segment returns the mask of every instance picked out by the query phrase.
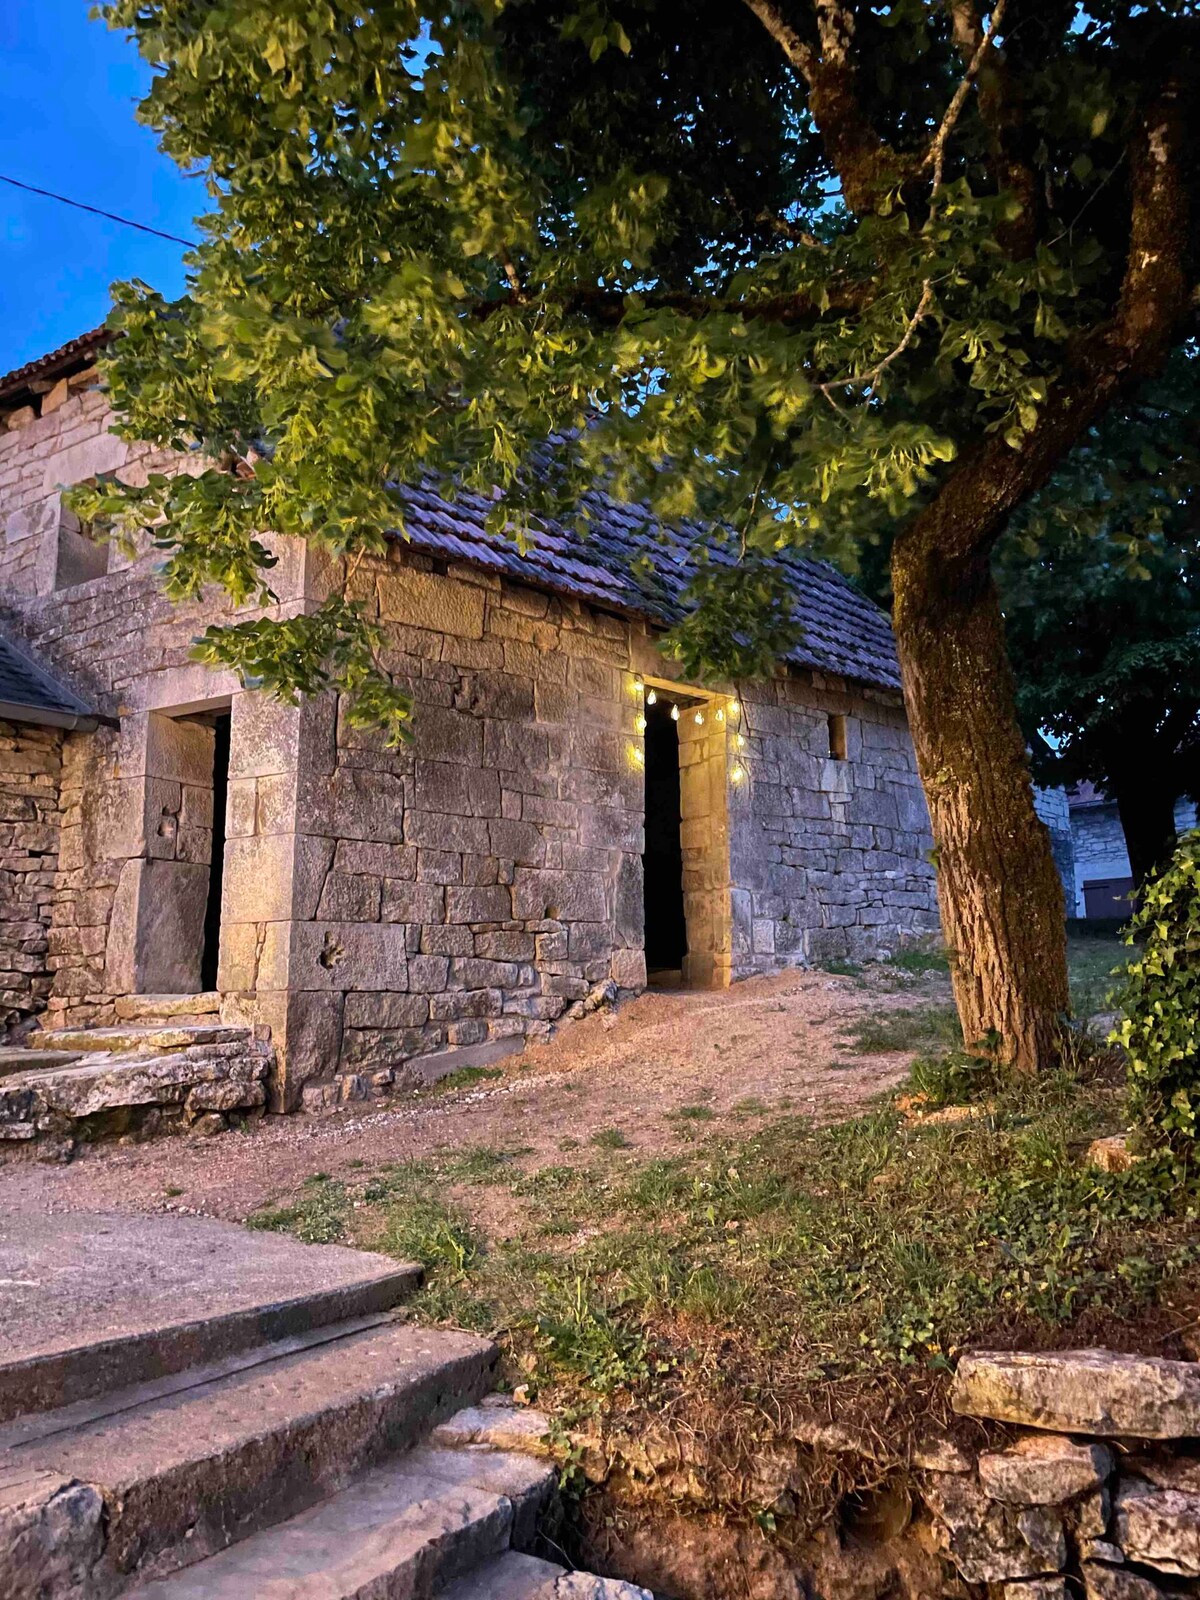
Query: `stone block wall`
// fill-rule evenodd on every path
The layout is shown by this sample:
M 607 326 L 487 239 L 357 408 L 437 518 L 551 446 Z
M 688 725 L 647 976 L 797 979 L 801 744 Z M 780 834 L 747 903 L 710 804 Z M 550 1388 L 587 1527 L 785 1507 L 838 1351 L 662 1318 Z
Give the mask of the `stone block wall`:
M 49 921 L 59 854 L 61 755 L 63 736 L 60 731 L 0 720 L 0 1040 L 12 1025 L 42 1012 L 52 985 Z
M 746 689 L 734 754 L 743 758 L 748 777 L 731 788 L 730 850 L 735 974 L 740 976 L 781 966 L 838 958 L 869 958 L 905 939 L 935 933 L 939 927 L 928 818 L 900 698 L 815 674 L 788 675 Z M 831 717 L 840 717 L 845 757 L 831 757 Z

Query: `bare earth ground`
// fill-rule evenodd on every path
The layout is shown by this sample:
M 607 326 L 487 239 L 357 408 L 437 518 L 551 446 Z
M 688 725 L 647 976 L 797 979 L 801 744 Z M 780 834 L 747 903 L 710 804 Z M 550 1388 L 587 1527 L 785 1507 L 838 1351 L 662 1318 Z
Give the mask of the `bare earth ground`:
M 650 992 L 623 1007 L 565 1027 L 554 1041 L 508 1060 L 501 1075 L 461 1091 L 435 1091 L 310 1115 L 269 1118 L 247 1132 L 206 1139 L 170 1138 L 139 1145 L 85 1147 L 69 1166 L 47 1166 L 22 1158 L 0 1165 L 0 1211 L 166 1211 L 239 1220 L 265 1204 L 286 1200 L 313 1172 L 346 1178 L 373 1167 L 473 1146 L 519 1149 L 525 1171 L 571 1160 L 563 1152 L 585 1147 L 598 1133 L 646 1155 L 678 1149 L 689 1129 L 750 1131 L 759 1116 L 785 1110 L 825 1123 L 855 1115 L 875 1096 L 901 1081 L 911 1053 L 859 1054 L 841 1036 L 848 1025 L 900 1007 L 949 1003 L 949 982 L 942 973 L 915 977 L 883 967 L 868 967 L 860 979 L 804 970 L 748 980 L 719 993 Z

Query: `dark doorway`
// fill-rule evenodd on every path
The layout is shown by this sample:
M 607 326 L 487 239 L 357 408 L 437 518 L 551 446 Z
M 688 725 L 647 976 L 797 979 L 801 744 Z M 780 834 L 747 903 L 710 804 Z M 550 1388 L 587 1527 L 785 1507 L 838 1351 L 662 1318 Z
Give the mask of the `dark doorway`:
M 643 859 L 645 914 L 645 953 L 649 976 L 679 973 L 687 950 L 682 874 L 680 778 L 678 730 L 669 705 L 660 701 L 645 708 L 645 851 Z
M 225 711 L 214 716 L 213 824 L 210 868 L 204 927 L 204 937 L 201 966 L 201 992 L 216 990 L 218 971 L 226 814 L 229 774 L 231 715 Z

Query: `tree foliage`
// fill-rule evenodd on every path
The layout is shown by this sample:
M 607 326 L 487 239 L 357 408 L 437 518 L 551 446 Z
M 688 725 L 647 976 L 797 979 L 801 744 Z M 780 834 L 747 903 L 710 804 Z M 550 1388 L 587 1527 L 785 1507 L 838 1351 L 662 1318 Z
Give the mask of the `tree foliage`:
M 1121 999 L 1123 1018 L 1114 1036 L 1128 1052 L 1133 1117 L 1149 1146 L 1187 1152 L 1200 1130 L 1200 830 L 1185 835 L 1165 872 L 1145 886 L 1142 901 L 1130 927 L 1129 942 L 1140 941 L 1142 949 L 1127 969 L 1128 977 Z
M 1117 799 L 1128 834 L 1149 828 L 1149 837 L 1128 839 L 1138 878 L 1164 861 L 1174 846 L 1172 807 L 1178 795 L 1200 791 L 1200 404 L 1200 350 L 1190 345 L 1177 352 L 1164 374 L 1096 426 L 1019 518 L 1002 553 L 1000 572 L 1008 639 L 1018 683 L 1018 703 L 1040 781 L 1051 784 L 1091 781 Z
M 204 455 L 213 468 L 110 495 L 106 510 L 127 524 L 162 523 L 173 594 L 223 582 L 240 601 L 270 588 L 258 534 L 264 527 L 350 552 L 404 527 L 396 485 L 433 471 L 447 484 L 500 490 L 494 524 L 519 536 L 547 512 L 571 513 L 581 487 L 599 477 L 659 515 L 734 521 L 750 552 L 814 541 L 845 559 L 880 526 L 913 516 L 964 457 L 993 437 L 1019 451 L 1071 365 L 1071 338 L 1109 316 L 1126 266 L 1130 139 L 1170 38 L 1192 8 L 1010 4 L 1001 53 L 981 51 L 983 19 L 971 4 L 910 1 L 885 8 L 632 0 L 479 0 L 436 9 L 412 0 L 242 0 L 207 8 L 182 0 L 116 0 L 100 9 L 159 69 L 141 112 L 179 163 L 203 172 L 212 201 L 184 300 L 170 306 L 140 283 L 118 289 L 110 381 L 125 433 Z M 332 628 L 266 651 L 265 630 L 211 647 L 290 692 L 324 674 L 346 683 Z M 525 470 L 535 447 L 555 430 L 571 434 L 554 480 Z M 689 631 L 688 649 L 720 633 L 732 591 L 710 583 L 700 593 L 714 621 Z M 326 618 L 354 632 L 352 612 Z M 347 659 L 366 660 L 363 634 Z

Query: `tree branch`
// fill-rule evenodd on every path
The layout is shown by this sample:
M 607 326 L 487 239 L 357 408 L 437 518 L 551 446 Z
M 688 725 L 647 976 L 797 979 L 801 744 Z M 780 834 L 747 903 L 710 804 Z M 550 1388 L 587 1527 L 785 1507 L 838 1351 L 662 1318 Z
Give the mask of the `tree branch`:
M 1021 215 L 997 228 L 1001 243 L 1013 258 L 1024 258 L 1032 252 L 1036 238 L 1039 197 L 1038 178 L 1033 167 L 1020 150 L 1023 121 L 1014 99 L 1008 67 L 1006 51 L 993 49 L 986 54 L 978 70 L 978 110 L 987 135 L 991 169 L 998 189 L 1014 194 L 1021 205 Z M 953 39 L 965 66 L 969 66 L 985 37 L 976 0 L 949 0 Z
M 603 326 L 618 326 L 630 312 L 645 310 L 672 310 L 684 316 L 699 318 L 712 314 L 732 314 L 747 322 L 762 321 L 793 325 L 817 322 L 824 315 L 860 311 L 869 304 L 877 286 L 872 283 L 824 286 L 824 299 L 807 292 L 772 296 L 757 301 L 664 290 L 639 293 L 581 285 L 556 293 L 537 294 L 526 289 L 520 295 L 475 301 L 469 311 L 476 320 L 485 320 L 499 312 L 520 309 L 536 312 L 551 304 L 567 314 L 587 313 Z
M 933 290 L 931 282 L 928 278 L 923 281 L 921 297 L 915 310 L 908 322 L 900 340 L 893 349 L 865 373 L 848 375 L 821 383 L 816 386 L 833 404 L 832 390 L 852 386 L 873 387 L 880 376 L 907 349 L 933 301 Z
M 921 166 L 922 170 L 932 163 L 933 169 L 932 189 L 935 196 L 942 185 L 946 144 L 963 109 L 972 84 L 979 72 L 1004 15 L 1007 0 L 997 0 L 986 27 L 969 60 L 966 71 L 953 96 Z

